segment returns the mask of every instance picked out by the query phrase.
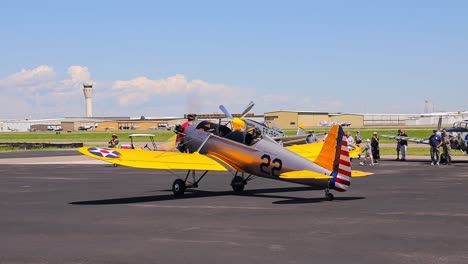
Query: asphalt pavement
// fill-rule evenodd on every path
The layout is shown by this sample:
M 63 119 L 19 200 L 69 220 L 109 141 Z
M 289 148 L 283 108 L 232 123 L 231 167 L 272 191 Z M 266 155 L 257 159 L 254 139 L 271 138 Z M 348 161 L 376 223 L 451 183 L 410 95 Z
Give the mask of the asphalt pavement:
M 7 157 L 0 155 L 0 263 L 16 264 L 25 263 L 310 263 L 468 263 L 468 210 L 466 205 L 468 181 L 468 161 L 458 160 L 451 166 L 431 166 L 426 159 L 414 158 L 405 162 L 392 161 L 390 157 L 382 159 L 379 165 L 371 167 L 353 167 L 374 172 L 372 176 L 354 179 L 349 192 L 335 193 L 335 200 L 330 202 L 323 199 L 323 191 L 314 191 L 305 186 L 263 179 L 251 180 L 242 194 L 233 193 L 229 184 L 232 176 L 227 173 L 209 173 L 197 189 L 189 190 L 182 198 L 175 198 L 170 189 L 175 176 L 169 172 L 118 167 L 98 162 L 92 163 L 83 156 L 50 153 L 37 157 Z

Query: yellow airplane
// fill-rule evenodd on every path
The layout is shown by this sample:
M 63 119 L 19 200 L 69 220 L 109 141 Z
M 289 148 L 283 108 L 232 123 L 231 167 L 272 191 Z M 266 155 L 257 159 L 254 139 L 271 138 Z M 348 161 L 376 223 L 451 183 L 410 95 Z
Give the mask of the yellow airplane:
M 150 151 L 126 149 L 114 149 L 94 147 L 83 147 L 78 149 L 79 152 L 90 157 L 119 165 L 138 168 L 166 170 L 188 170 L 186 175 L 175 180 L 172 185 L 174 195 L 182 195 L 187 188 L 196 188 L 200 182 L 209 171 L 230 171 L 233 175 L 231 182 L 232 190 L 239 192 L 243 191 L 246 183 L 256 177 L 260 177 L 312 186 L 324 190 L 326 200 L 333 200 L 334 197 L 330 190 L 342 192 L 348 190 L 352 178 L 370 175 L 366 172 L 351 170 L 349 151 L 343 130 L 340 126 L 336 125 L 329 131 L 328 136 L 322 147 L 318 149 L 315 144 L 296 145 L 284 147 L 267 135 L 263 135 L 259 129 L 254 127 L 249 129 L 245 121 L 239 118 L 233 118 L 230 122 L 231 128 L 224 124 L 207 121 L 193 121 L 182 131 L 177 132 L 183 134 L 185 147 L 188 153 L 164 151 Z M 202 174 L 197 177 L 197 172 Z

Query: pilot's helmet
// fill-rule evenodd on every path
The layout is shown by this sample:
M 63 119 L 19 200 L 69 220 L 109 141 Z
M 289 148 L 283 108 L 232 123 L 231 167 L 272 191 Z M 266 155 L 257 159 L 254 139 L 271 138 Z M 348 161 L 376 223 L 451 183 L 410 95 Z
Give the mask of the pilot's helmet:
M 197 115 L 195 114 L 188 114 L 187 117 L 188 120 L 190 121 L 195 119 Z
M 254 135 L 259 136 L 262 134 L 262 133 L 260 129 L 261 128 L 255 127 L 254 131 Z

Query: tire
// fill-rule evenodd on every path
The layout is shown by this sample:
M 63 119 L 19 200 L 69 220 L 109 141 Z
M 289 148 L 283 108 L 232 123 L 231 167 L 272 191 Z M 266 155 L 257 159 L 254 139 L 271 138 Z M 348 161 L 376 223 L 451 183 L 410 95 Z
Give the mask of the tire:
M 177 196 L 182 195 L 184 194 L 186 187 L 185 183 L 184 181 L 180 179 L 176 179 L 173 183 L 172 188 L 173 193 Z
M 236 192 L 242 192 L 244 189 L 246 184 L 245 183 L 244 179 L 240 176 L 235 176 L 232 181 L 231 185 L 233 190 Z

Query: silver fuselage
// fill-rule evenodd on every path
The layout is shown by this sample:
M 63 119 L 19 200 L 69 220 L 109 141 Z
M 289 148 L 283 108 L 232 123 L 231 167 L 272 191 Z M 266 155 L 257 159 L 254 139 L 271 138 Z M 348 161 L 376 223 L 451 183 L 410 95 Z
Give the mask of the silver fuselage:
M 185 141 L 190 152 L 199 152 L 216 158 L 224 162 L 237 171 L 247 173 L 266 178 L 280 180 L 279 175 L 284 172 L 304 170 L 314 171 L 329 176 L 331 172 L 304 158 L 294 153 L 283 147 L 269 137 L 265 136 L 255 143 L 251 145 L 247 145 L 241 142 L 237 142 L 226 137 L 221 137 L 200 129 L 196 129 L 194 125 L 189 125 L 185 132 Z M 286 181 L 304 184 L 322 188 L 326 188 L 329 180 L 305 179 L 300 180 L 283 180 Z M 230 133 L 242 133 L 237 130 Z

